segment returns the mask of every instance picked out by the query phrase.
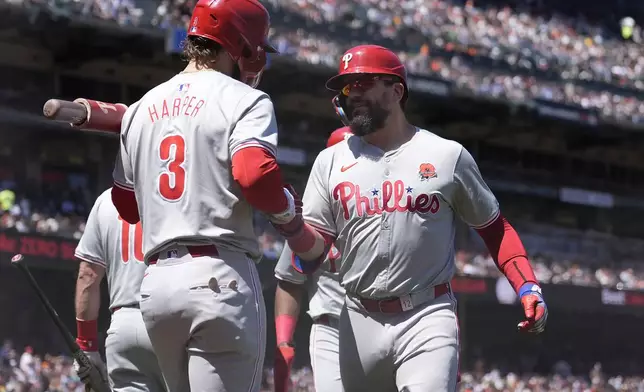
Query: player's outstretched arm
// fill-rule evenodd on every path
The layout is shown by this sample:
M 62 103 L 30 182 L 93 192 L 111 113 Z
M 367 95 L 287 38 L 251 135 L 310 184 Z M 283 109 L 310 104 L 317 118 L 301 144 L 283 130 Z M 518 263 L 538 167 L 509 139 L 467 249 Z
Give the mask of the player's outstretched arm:
M 314 163 L 305 190 L 303 201 L 303 216 L 306 221 L 303 226 L 312 233 L 309 242 L 296 245 L 293 240 L 286 238 L 295 255 L 292 265 L 295 270 L 301 273 L 312 273 L 322 264 L 336 237 L 336 229 L 334 216 L 329 198 L 329 187 L 328 180 L 330 163 L 333 157 L 328 149 L 319 154 Z
M 275 392 L 287 392 L 290 384 L 290 372 L 293 360 L 295 356 L 295 347 L 293 343 L 294 332 L 296 327 L 304 292 L 303 287 L 299 284 L 278 280 L 275 297 L 275 309 L 276 347 L 274 369 L 274 378 Z
M 456 184 L 453 202 L 457 212 L 464 221 L 475 228 L 485 243 L 498 268 L 506 277 L 516 292 L 520 296 L 526 319 L 518 325 L 520 330 L 530 332 L 539 333 L 544 330 L 547 318 L 547 310 L 538 281 L 530 264 L 527 253 L 517 232 L 501 214 L 497 200 L 482 178 L 479 170 L 473 158 L 467 150 L 462 147 L 454 171 L 454 179 Z
M 308 251 L 315 246 L 318 237 L 315 231 L 308 228 L 303 223 L 299 199 L 291 190 L 285 189 L 282 175 L 276 159 L 277 129 L 273 105 L 269 97 L 265 94 L 256 91 L 246 95 L 240 102 L 236 111 L 239 115 L 229 141 L 233 177 L 247 202 L 256 209 L 266 214 L 275 227 L 288 239 L 295 251 Z

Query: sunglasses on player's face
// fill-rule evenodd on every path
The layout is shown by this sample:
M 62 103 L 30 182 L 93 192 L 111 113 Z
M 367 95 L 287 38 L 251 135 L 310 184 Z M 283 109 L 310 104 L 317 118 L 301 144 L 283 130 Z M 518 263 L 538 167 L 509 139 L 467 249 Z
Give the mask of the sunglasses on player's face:
M 392 84 L 396 82 L 395 78 L 386 76 L 382 76 L 378 75 L 374 76 L 367 75 L 363 75 L 355 78 L 351 80 L 342 88 L 341 93 L 348 97 L 352 90 L 356 89 L 356 91 L 364 92 L 374 87 L 378 81 L 382 81 L 388 84 Z

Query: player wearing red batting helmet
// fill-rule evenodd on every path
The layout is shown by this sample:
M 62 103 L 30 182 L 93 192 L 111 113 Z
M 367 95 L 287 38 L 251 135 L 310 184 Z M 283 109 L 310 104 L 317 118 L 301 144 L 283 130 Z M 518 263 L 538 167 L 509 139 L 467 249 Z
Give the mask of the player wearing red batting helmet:
M 188 30 L 188 38 L 186 44 L 186 55 L 195 62 L 193 66 L 197 68 L 217 64 L 218 70 L 230 75 L 241 81 L 254 87 L 258 85 L 266 63 L 266 53 L 277 53 L 276 49 L 268 43 L 268 32 L 270 25 L 270 18 L 268 12 L 258 0 L 199 0 L 194 9 Z M 222 51 L 214 50 L 219 46 L 227 53 L 221 57 Z M 207 57 L 209 53 L 220 54 L 215 57 Z
M 304 226 L 299 198 L 289 186 L 287 190 L 276 158 L 278 133 L 273 104 L 269 96 L 256 88 L 266 63 L 266 54 L 276 50 L 267 42 L 270 15 L 258 0 L 198 0 L 188 28 L 184 54 L 189 62 L 185 70 L 157 86 L 128 108 L 122 119 L 120 146 L 113 173 L 112 200 L 122 219 L 131 224 L 139 222 L 147 228 L 141 233 L 141 259 L 147 266 L 140 289 L 142 299 L 137 303 L 169 392 L 202 391 L 260 391 L 266 342 L 266 314 L 259 276 L 254 264 L 262 258 L 253 223 L 253 211 L 261 211 L 285 237 L 292 239 L 291 248 L 302 251 L 316 234 Z
M 339 73 L 327 81 L 327 88 L 338 93 L 333 101 L 338 113 L 354 134 L 350 143 L 341 143 L 320 153 L 314 162 L 303 197 L 303 215 L 306 226 L 318 232 L 309 245 L 298 250 L 287 240 L 297 257 L 292 257 L 292 267 L 299 272 L 309 274 L 321 265 L 328 244 L 333 243 L 342 255 L 339 277 L 346 296 L 338 327 L 340 376 L 345 391 L 377 391 L 402 390 L 410 392 L 452 391 L 457 389 L 459 349 L 456 304 L 450 285 L 455 269 L 453 248 L 456 217 L 479 233 L 498 267 L 511 284 L 520 299 L 525 319 L 517 325 L 522 332 L 539 333 L 545 329 L 548 313 L 539 284 L 517 232 L 503 216 L 497 200 L 485 182 L 473 157 L 462 145 L 410 124 L 402 110 L 409 95 L 405 67 L 394 53 L 380 46 L 362 45 L 348 50 L 339 60 Z

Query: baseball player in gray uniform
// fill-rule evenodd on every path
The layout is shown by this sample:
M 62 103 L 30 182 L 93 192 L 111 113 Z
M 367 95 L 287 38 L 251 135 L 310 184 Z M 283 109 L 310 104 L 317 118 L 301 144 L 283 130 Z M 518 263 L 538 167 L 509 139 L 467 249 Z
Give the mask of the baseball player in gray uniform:
M 306 276 L 294 270 L 291 259 L 294 255 L 290 248 L 286 245 L 275 268 L 275 275 L 278 281 L 275 297 L 275 321 L 277 344 L 275 355 L 274 372 L 275 392 L 285 392 L 289 391 L 291 365 L 295 355 L 295 347 L 292 340 L 300 311 L 301 303 L 305 290 L 308 294 L 309 304 L 308 314 L 313 320 L 309 343 L 310 360 L 313 368 L 315 388 L 317 392 L 342 392 L 342 387 L 339 368 L 339 344 L 338 321 L 344 301 L 345 294 L 339 282 L 338 272 L 340 255 L 335 246 L 331 248 L 323 265 L 314 275 Z M 347 126 L 333 131 L 327 142 L 327 148 L 344 140 L 352 134 Z
M 517 325 L 520 330 L 537 333 L 544 330 L 547 312 L 539 286 L 517 233 L 501 214 L 497 200 L 484 182 L 473 158 L 461 145 L 409 124 L 403 110 L 408 94 L 405 67 L 394 53 L 380 46 L 365 45 L 351 48 L 340 58 L 339 74 L 327 82 L 328 88 L 339 93 L 333 101 L 337 111 L 355 135 L 349 139 L 321 152 L 314 163 L 303 198 L 305 224 L 302 230 L 316 229 L 309 240 L 310 249 L 295 250 L 294 268 L 306 274 L 318 267 L 331 243 L 343 254 L 339 277 L 347 295 L 339 323 L 341 376 L 345 391 L 454 391 L 457 383 L 459 346 L 455 299 L 449 284 L 454 272 L 454 248 L 455 218 L 460 218 L 478 231 L 498 265 L 521 298 L 526 319 Z
M 84 232 L 75 251 L 76 258 L 80 260 L 79 272 L 76 289 L 77 342 L 96 366 L 104 372 L 105 367 L 98 352 L 97 335 L 97 321 L 100 305 L 100 282 L 106 274 L 110 300 L 109 307 L 112 314 L 105 347 L 108 376 L 111 389 L 118 392 L 146 391 L 155 392 L 165 391 L 165 384 L 139 309 L 139 289 L 146 267 L 143 261 L 141 224 L 131 225 L 120 218 L 111 200 L 110 188 L 98 197 L 89 215 Z
M 122 218 L 131 223 L 141 222 L 143 226 L 143 254 L 148 267 L 142 283 L 140 307 L 146 327 L 170 392 L 201 391 L 249 392 L 259 391 L 265 350 L 266 316 L 260 282 L 254 263 L 261 256 L 253 226 L 253 208 L 265 213 L 272 222 L 284 232 L 303 225 L 299 204 L 284 186 L 276 159 L 277 129 L 273 106 L 268 95 L 256 89 L 266 62 L 266 52 L 276 52 L 268 43 L 269 14 L 257 0 L 199 0 L 193 12 L 184 51 L 189 63 L 184 71 L 156 87 L 127 109 L 123 118 L 120 151 L 115 163 L 112 199 Z M 291 238 L 298 248 L 297 238 Z

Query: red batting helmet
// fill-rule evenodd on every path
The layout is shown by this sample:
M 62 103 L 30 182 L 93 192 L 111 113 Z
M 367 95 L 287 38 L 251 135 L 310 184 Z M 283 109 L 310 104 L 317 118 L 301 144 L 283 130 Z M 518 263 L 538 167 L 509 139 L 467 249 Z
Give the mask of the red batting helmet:
M 388 49 L 381 46 L 373 45 L 360 45 L 347 50 L 343 55 L 340 61 L 338 74 L 330 78 L 326 83 L 326 87 L 333 91 L 340 91 L 346 84 L 347 75 L 360 74 L 374 74 L 389 75 L 398 77 L 407 89 L 407 76 L 405 67 L 397 55 Z
M 276 49 L 268 43 L 268 33 L 270 25 L 270 17 L 265 7 L 257 0 L 198 0 L 193 12 L 187 34 L 189 36 L 200 37 L 215 41 L 227 51 L 240 68 L 242 76 L 240 80 L 256 88 L 266 63 L 266 53 L 277 53 Z
M 344 126 L 346 127 L 339 128 L 332 132 L 327 141 L 326 148 L 330 147 L 345 140 L 349 137 L 353 135 L 353 134 L 348 126 Z
M 375 45 L 360 45 L 347 50 L 343 55 L 339 64 L 338 74 L 332 77 L 326 82 L 326 86 L 329 90 L 341 92 L 348 83 L 352 75 L 366 74 L 387 75 L 398 78 L 404 87 L 405 91 L 401 103 L 405 103 L 408 95 L 407 76 L 406 68 L 400 59 L 395 53 L 384 47 Z M 337 113 L 346 125 L 349 121 L 345 113 L 344 106 L 345 95 L 340 93 L 332 100 Z

